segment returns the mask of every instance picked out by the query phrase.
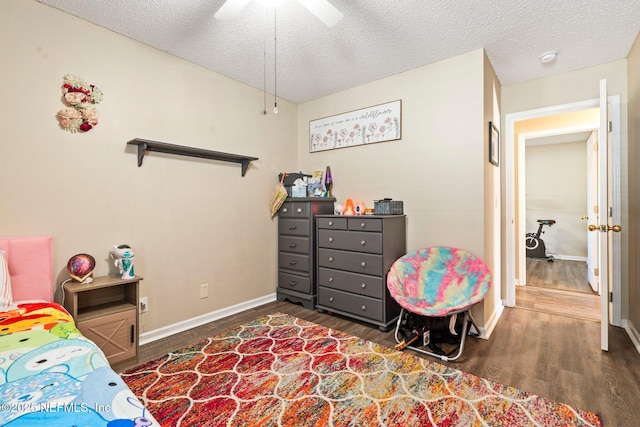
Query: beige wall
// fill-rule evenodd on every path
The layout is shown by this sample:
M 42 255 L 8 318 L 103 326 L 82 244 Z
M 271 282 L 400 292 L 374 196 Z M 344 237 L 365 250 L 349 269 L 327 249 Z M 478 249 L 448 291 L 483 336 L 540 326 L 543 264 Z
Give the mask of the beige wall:
M 485 204 L 487 175 L 492 180 L 498 168 L 487 168 L 485 101 L 485 86 L 484 51 L 480 49 L 424 67 L 396 75 L 299 105 L 298 123 L 298 164 L 303 171 L 324 170 L 329 164 L 334 181 L 334 194 L 341 203 L 348 197 L 373 207 L 373 200 L 389 197 L 404 201 L 404 211 L 407 216 L 407 251 L 433 245 L 446 245 L 466 248 L 493 263 L 492 246 L 485 243 L 493 238 L 493 230 L 488 231 Z M 402 140 L 312 153 L 309 152 L 309 121 L 391 101 L 402 99 Z M 488 297 L 485 312 L 492 313 L 494 292 Z M 491 106 L 490 111 L 498 119 L 499 112 L 493 112 Z M 477 316 L 482 324 L 482 316 Z
M 585 259 L 588 256 L 586 222 L 580 218 L 587 213 L 587 143 L 583 141 L 531 146 L 525 149 L 526 232 L 536 232 L 538 227 L 537 219 L 554 219 L 557 223 L 550 227 L 544 225 L 542 238 L 545 243 L 547 254 L 567 259 Z
M 629 255 L 629 302 L 628 307 L 629 313 L 628 318 L 637 332 L 640 328 L 640 261 L 640 213 L 640 91 L 640 35 L 636 40 L 627 58 L 628 90 L 629 148 L 629 219 L 628 223 Z
M 54 239 L 54 270 L 66 278 L 65 262 L 75 253 L 88 252 L 97 259 L 96 275 L 108 274 L 107 255 L 113 244 L 128 243 L 135 249 L 136 273 L 144 277 L 140 293 L 149 297 L 150 310 L 141 323 L 147 331 L 276 292 L 276 224 L 270 219 L 269 204 L 278 172 L 296 165 L 296 106 L 281 99 L 279 115 L 261 116 L 262 92 L 34 1 L 6 0 L 0 2 L 0 53 L 2 57 L 0 120 L 0 181 L 4 183 L 0 214 L 0 235 L 50 234 Z M 78 74 L 104 91 L 104 101 L 96 106 L 101 116 L 99 126 L 85 134 L 72 134 L 59 129 L 55 115 L 63 106 L 61 99 L 62 77 L 68 73 Z M 259 157 L 243 177 L 237 164 L 154 154 L 147 157 L 138 169 L 135 154 L 125 143 L 137 137 Z M 199 299 L 199 284 L 209 283 L 209 298 Z
M 483 60 L 484 112 L 483 148 L 485 152 L 483 156 L 484 172 L 484 210 L 485 214 L 484 233 L 485 261 L 491 266 L 493 277 L 493 290 L 485 299 L 483 306 L 483 314 L 485 325 L 489 322 L 491 329 L 498 318 L 490 318 L 498 315 L 502 305 L 502 296 L 501 292 L 502 284 L 502 266 L 501 243 L 502 239 L 501 226 L 502 219 L 501 214 L 502 197 L 501 182 L 501 166 L 504 159 L 500 154 L 503 150 L 499 143 L 499 167 L 495 166 L 489 162 L 489 122 L 493 122 L 499 132 L 499 141 L 502 134 L 500 101 L 501 97 L 501 86 L 490 62 L 485 52 Z

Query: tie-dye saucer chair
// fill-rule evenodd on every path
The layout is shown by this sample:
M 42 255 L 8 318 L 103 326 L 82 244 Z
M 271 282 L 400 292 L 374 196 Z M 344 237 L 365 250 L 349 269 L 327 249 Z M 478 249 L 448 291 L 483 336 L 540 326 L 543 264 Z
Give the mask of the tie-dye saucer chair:
M 469 323 L 473 324 L 475 331 L 480 331 L 470 312 L 472 306 L 482 301 L 492 285 L 491 273 L 488 267 L 482 260 L 466 250 L 450 247 L 428 247 L 407 254 L 395 261 L 391 268 L 387 277 L 387 286 L 392 297 L 397 301 L 401 308 L 395 332 L 395 338 L 398 343 L 397 349 L 402 349 L 411 344 L 400 337 L 400 329 L 407 318 L 407 312 L 427 318 L 445 318 L 450 316 L 450 330 L 453 335 L 458 335 L 454 328 L 458 313 L 463 316 L 457 355 L 450 357 L 455 350 L 445 355 L 411 345 L 412 350 L 448 361 L 457 360 L 463 352 L 466 337 L 469 332 Z M 412 340 L 417 341 L 421 333 L 416 331 Z

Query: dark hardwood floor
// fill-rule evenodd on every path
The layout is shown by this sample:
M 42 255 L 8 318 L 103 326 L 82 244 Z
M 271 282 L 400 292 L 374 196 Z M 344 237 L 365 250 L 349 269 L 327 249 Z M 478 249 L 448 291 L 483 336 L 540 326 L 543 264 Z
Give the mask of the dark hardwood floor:
M 469 337 L 462 359 L 455 362 L 444 362 L 413 352 L 416 356 L 425 358 L 547 398 L 601 414 L 606 427 L 632 427 L 638 425 L 640 386 L 640 355 L 623 329 L 610 327 L 610 352 L 602 352 L 599 347 L 599 323 L 592 321 L 516 307 L 506 308 L 490 338 L 486 340 Z M 273 302 L 140 347 L 139 363 L 161 356 L 174 349 L 180 348 L 207 336 L 212 336 L 270 313 L 282 312 L 391 347 L 395 345 L 393 332 L 380 332 L 377 327 L 354 321 L 335 315 L 319 313 L 288 302 Z M 136 365 L 131 363 L 114 367 L 118 372 Z

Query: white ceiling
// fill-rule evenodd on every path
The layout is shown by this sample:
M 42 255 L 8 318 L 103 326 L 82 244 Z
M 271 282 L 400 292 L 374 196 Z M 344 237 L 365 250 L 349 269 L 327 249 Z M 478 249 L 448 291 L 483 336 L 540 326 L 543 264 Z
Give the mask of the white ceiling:
M 502 85 L 517 83 L 625 58 L 640 30 L 640 0 L 634 0 L 383 0 L 330 0 L 345 16 L 337 25 L 328 28 L 295 0 L 287 0 L 277 9 L 277 68 L 274 67 L 273 10 L 266 11 L 256 0 L 252 0 L 236 20 L 224 22 L 216 21 L 213 16 L 224 0 L 218 0 L 37 0 L 63 11 L 263 90 L 274 93 L 274 68 L 277 70 L 277 96 L 300 103 L 484 47 Z M 539 62 L 539 55 L 550 50 L 559 51 L 555 63 L 544 65 Z M 265 88 L 264 43 L 267 47 Z

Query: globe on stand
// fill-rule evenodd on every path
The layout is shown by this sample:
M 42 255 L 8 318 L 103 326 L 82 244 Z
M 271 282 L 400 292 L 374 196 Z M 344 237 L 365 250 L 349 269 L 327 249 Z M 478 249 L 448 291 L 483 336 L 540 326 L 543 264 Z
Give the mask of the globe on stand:
M 89 278 L 92 274 L 96 264 L 94 257 L 88 254 L 81 253 L 75 255 L 70 258 L 67 264 L 67 269 L 70 273 L 70 277 L 78 282 L 82 283 Z

